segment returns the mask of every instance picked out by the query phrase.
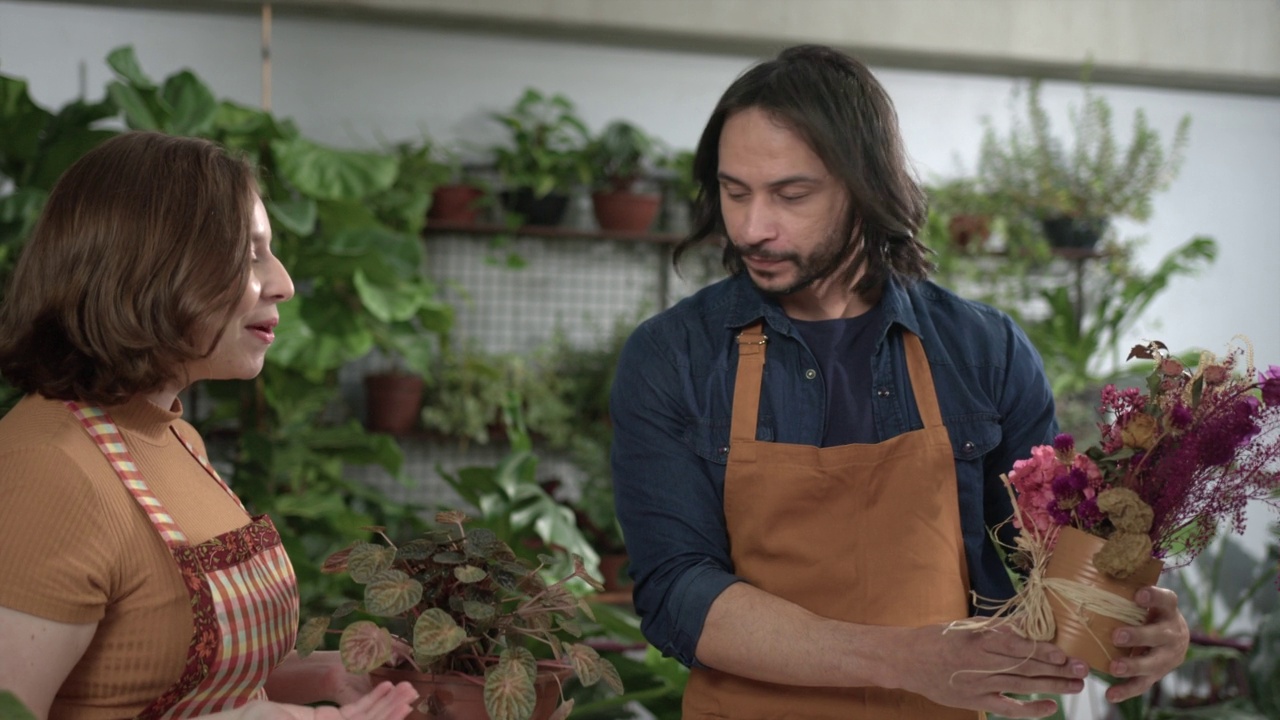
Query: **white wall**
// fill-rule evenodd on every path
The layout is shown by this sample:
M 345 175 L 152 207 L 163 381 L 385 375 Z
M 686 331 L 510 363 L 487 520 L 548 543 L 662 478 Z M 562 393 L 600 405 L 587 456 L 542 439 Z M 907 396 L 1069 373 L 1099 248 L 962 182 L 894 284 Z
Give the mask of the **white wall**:
M 273 28 L 274 111 L 294 118 L 307 136 L 341 146 L 362 146 L 414 137 L 422 125 L 440 140 L 485 144 L 502 140 L 501 130 L 484 119 L 485 112 L 507 107 L 527 85 L 570 96 L 593 128 L 617 116 L 631 119 L 676 147 L 692 147 L 717 96 L 754 58 L 560 43 L 278 15 Z M 1176 348 L 1203 346 L 1219 351 L 1235 332 L 1249 335 L 1261 360 L 1280 364 L 1280 139 L 1280 98 L 1105 86 L 1120 127 L 1127 127 L 1133 110 L 1141 106 L 1167 138 L 1182 113 L 1194 117 L 1189 153 L 1182 174 L 1169 192 L 1157 198 L 1153 219 L 1145 228 L 1126 228 L 1150 236 L 1140 261 L 1148 265 L 1195 234 L 1212 234 L 1221 246 L 1218 262 L 1199 278 L 1179 280 L 1153 307 L 1127 344 L 1156 336 Z M 259 21 L 249 16 L 106 8 L 0 0 L 0 72 L 27 78 L 36 102 L 55 107 L 79 93 L 80 64 L 85 66 L 89 96 L 98 98 L 110 75 L 102 59 L 121 43 L 134 45 L 143 68 L 156 79 L 190 67 L 222 96 L 257 105 L 259 94 Z M 984 113 L 1006 120 L 1012 80 L 881 68 L 878 73 L 897 103 L 909 150 L 925 179 L 973 167 Z M 1043 98 L 1061 122 L 1080 92 L 1072 83 L 1048 83 Z M 1261 541 L 1264 522 L 1254 521 L 1251 534 Z

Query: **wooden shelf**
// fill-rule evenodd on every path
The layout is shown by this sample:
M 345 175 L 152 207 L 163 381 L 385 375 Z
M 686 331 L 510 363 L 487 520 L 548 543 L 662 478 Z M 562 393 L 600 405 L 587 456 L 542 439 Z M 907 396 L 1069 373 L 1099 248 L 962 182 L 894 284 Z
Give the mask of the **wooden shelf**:
M 506 235 L 555 239 L 602 239 L 631 242 L 673 245 L 684 239 L 683 235 L 671 233 L 656 233 L 648 232 L 640 233 L 613 231 L 594 229 L 582 229 L 554 226 L 523 226 L 512 228 L 496 224 L 460 224 L 436 222 L 429 222 L 423 231 L 423 236 L 450 234 L 463 234 L 485 236 Z

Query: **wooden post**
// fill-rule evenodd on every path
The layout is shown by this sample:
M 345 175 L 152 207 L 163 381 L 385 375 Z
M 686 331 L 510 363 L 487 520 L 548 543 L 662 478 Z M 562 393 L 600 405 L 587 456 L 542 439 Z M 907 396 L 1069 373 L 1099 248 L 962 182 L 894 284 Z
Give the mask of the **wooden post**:
M 272 91 L 271 80 L 271 37 L 272 7 L 270 3 L 263 3 L 262 9 L 261 46 L 262 68 L 262 93 L 261 106 L 264 111 L 270 112 Z

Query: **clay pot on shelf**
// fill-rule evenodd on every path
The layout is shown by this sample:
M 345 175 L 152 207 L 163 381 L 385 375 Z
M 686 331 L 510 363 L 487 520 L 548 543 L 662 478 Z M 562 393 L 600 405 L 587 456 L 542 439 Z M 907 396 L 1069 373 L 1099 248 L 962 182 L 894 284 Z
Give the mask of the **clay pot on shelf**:
M 394 434 L 406 434 L 414 428 L 421 408 L 423 389 L 423 378 L 407 373 L 392 372 L 367 375 L 364 380 L 366 395 L 366 426 L 370 431 Z

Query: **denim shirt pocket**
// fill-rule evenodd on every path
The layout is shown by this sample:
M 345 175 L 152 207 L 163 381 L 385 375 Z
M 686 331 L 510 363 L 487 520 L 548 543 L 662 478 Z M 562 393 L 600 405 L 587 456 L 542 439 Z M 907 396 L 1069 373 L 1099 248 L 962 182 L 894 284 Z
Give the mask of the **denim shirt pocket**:
M 731 418 L 690 418 L 685 431 L 685 440 L 696 455 L 706 461 L 720 465 L 726 465 L 729 453 L 731 422 Z M 757 441 L 771 442 L 775 436 L 769 416 L 761 414 L 757 432 Z
M 953 449 L 953 454 L 959 468 L 962 463 L 980 462 L 985 456 L 999 445 L 1002 435 L 998 415 L 984 413 L 967 415 L 953 418 L 945 422 Z

